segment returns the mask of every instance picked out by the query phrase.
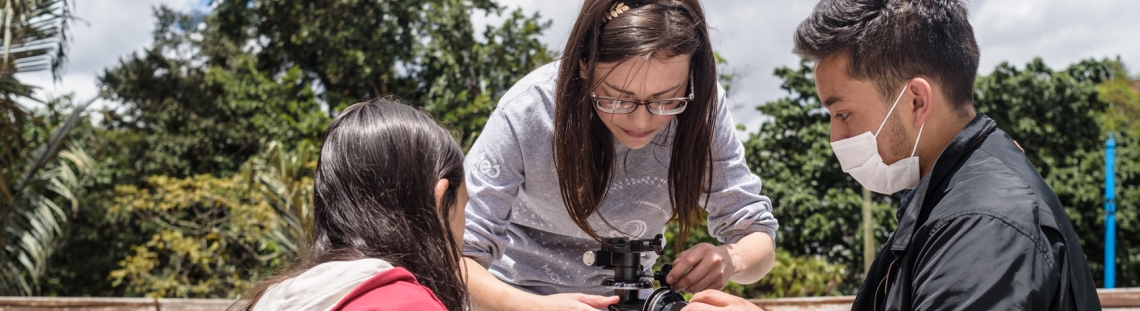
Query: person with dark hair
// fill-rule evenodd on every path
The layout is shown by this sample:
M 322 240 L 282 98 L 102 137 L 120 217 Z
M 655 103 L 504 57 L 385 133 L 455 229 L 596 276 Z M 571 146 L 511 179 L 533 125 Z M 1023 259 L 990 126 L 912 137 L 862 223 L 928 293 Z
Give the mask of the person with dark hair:
M 702 6 L 698 0 L 586 0 L 581 9 L 559 61 L 541 67 L 520 80 L 502 98 L 465 160 L 471 196 L 463 245 L 473 303 L 477 309 L 564 310 L 594 310 L 618 302 L 613 290 L 600 284 L 612 271 L 583 264 L 582 253 L 600 247 L 599 238 L 620 237 L 648 239 L 664 232 L 666 223 L 675 218 L 681 231 L 676 240 L 683 242 L 691 229 L 707 220 L 708 232 L 725 245 L 700 244 L 680 253 L 667 280 L 677 289 L 691 292 L 721 288 L 730 280 L 746 284 L 757 281 L 770 270 L 774 260 L 774 238 L 777 225 L 769 198 L 760 195 L 761 181 L 745 166 L 743 145 L 736 135 L 735 125 L 724 104 L 724 91 L 717 83 L 716 65 Z M 641 265 L 652 268 L 656 255 L 647 253 Z
M 898 226 L 877 255 L 854 302 L 853 310 L 1100 310 L 1100 304 L 1086 259 L 1072 226 L 1057 197 L 1009 135 L 973 106 L 973 87 L 978 66 L 979 52 L 963 0 L 823 0 L 795 32 L 795 52 L 816 62 L 814 74 L 819 99 L 831 116 L 831 145 L 842 169 L 869 190 L 888 195 L 904 190 L 897 215 Z
M 306 248 L 287 270 L 260 284 L 245 294 L 231 309 L 256 310 L 467 310 L 470 304 L 460 266 L 459 242 L 462 238 L 466 196 L 462 151 L 450 134 L 425 113 L 390 99 L 378 99 L 352 105 L 343 111 L 330 125 L 321 148 L 315 174 L 311 231 Z

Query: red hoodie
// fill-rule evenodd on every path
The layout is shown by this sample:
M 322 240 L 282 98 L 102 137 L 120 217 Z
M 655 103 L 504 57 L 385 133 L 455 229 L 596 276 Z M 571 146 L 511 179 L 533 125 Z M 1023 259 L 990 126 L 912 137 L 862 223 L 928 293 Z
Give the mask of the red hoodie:
M 396 267 L 380 273 L 365 281 L 355 288 L 335 305 L 331 310 L 355 311 L 359 310 L 376 311 L 399 310 L 410 310 L 447 311 L 440 300 L 427 288 L 419 284 L 413 275 L 405 269 L 400 267 Z

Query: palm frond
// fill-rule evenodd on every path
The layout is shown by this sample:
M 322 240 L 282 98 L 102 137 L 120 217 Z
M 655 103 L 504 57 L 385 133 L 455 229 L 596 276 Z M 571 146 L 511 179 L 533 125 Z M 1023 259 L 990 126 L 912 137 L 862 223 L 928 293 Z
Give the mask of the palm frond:
M 4 61 L 0 65 L 0 74 L 10 75 L 15 72 L 24 72 L 50 70 L 54 79 L 60 79 L 68 47 L 70 22 L 75 19 L 72 13 L 74 2 L 67 0 L 5 0 L 0 9 L 0 19 L 3 23 L 3 45 L 0 49 Z
M 36 147 L 30 142 L 28 128 L 47 128 L 15 101 L 17 97 L 40 101 L 32 96 L 33 87 L 22 83 L 13 76 L 17 72 L 50 70 L 54 79 L 59 79 L 68 46 L 68 28 L 72 18 L 73 1 L 68 0 L 4 0 L 0 5 L 0 22 L 3 28 L 3 45 L 0 49 L 0 109 L 0 152 L 0 194 L 4 195 L 0 203 L 0 247 L 0 295 L 29 295 L 37 293 L 41 276 L 45 273 L 50 256 L 68 218 L 58 202 L 67 202 L 72 212 L 79 208 L 77 193 L 81 186 L 81 177 L 96 163 L 78 147 L 73 145 L 67 151 L 59 152 L 69 134 L 79 122 L 82 114 L 94 99 L 75 108 L 64 122 L 56 127 L 46 142 Z
M 81 118 L 84 111 L 96 100 L 101 97 L 98 96 L 91 99 L 82 105 L 75 107 L 64 123 L 54 130 L 50 140 L 47 144 L 42 145 L 32 153 L 32 157 L 28 167 L 24 172 L 23 176 L 14 188 L 14 192 L 20 192 L 37 172 L 51 159 L 55 158 L 57 152 L 67 135 L 77 125 Z
M 78 145 L 72 144 L 65 151 L 58 151 L 67 136 L 80 122 L 82 114 L 94 99 L 73 109 L 68 118 L 55 128 L 50 138 L 33 152 L 19 181 L 11 188 L 12 200 L 2 203 L 4 208 L 0 213 L 0 223 L 5 226 L 0 236 L 0 243 L 3 247 L 0 260 L 0 295 L 32 295 L 38 293 L 41 276 L 47 271 L 49 259 L 69 217 L 65 210 L 56 202 L 66 202 L 73 215 L 79 209 L 79 198 L 77 193 L 82 187 L 81 177 L 94 168 L 97 162 Z M 18 161 L 8 166 L 17 170 L 21 165 Z
M 305 234 L 305 228 L 309 225 L 306 221 L 311 218 L 311 208 L 312 188 L 311 181 L 305 181 L 306 176 L 311 176 L 306 166 L 313 160 L 312 155 L 316 154 L 312 146 L 303 146 L 294 151 L 287 151 L 280 142 L 269 142 L 262 153 L 245 164 L 244 170 L 248 173 L 257 189 L 270 201 L 282 223 L 272 234 L 275 242 L 291 253 L 295 253 L 300 250 L 300 246 L 293 242 L 304 240 Z
M 94 169 L 95 161 L 77 145 L 73 144 L 62 153 L 56 165 L 35 175 L 22 192 L 14 213 L 10 213 L 6 223 L 5 233 L 6 239 L 0 259 L 3 263 L 3 275 L 0 279 L 0 295 L 33 295 L 38 293 L 41 277 L 48 269 L 48 262 L 69 218 L 64 208 L 57 204 L 57 200 L 66 202 L 73 212 L 78 209 L 79 200 L 76 193 L 82 186 L 81 176 Z

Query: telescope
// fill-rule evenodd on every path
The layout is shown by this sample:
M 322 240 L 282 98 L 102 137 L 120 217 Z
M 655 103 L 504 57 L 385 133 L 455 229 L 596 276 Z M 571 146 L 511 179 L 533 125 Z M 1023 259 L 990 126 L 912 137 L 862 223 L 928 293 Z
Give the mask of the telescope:
M 649 273 L 641 264 L 642 253 L 653 252 L 658 255 L 662 254 L 663 236 L 659 234 L 652 239 L 607 238 L 600 249 L 584 252 L 583 261 L 587 266 L 595 266 L 613 270 L 614 276 L 603 280 L 602 286 L 612 288 L 619 299 L 618 303 L 608 306 L 609 311 L 678 311 L 688 304 L 683 297 L 665 281 L 672 267 L 671 263 L 664 265 L 660 271 Z M 641 300 L 639 293 L 642 289 L 653 289 L 652 280 L 657 280 L 660 285 L 647 299 Z

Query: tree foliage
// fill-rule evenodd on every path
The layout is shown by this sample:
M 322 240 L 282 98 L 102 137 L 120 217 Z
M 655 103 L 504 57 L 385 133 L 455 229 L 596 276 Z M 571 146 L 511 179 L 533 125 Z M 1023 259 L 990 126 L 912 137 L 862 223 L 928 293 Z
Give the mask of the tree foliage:
M 154 11 L 158 19 L 153 46 L 120 61 L 117 67 L 107 69 L 99 79 L 101 84 L 110 91 L 110 99 L 123 102 L 122 112 L 107 111 L 105 121 L 111 129 L 136 134 L 140 139 L 125 147 L 134 151 L 127 161 L 139 176 L 162 175 L 181 177 L 207 173 L 231 174 L 250 156 L 259 151 L 264 141 L 315 142 L 329 122 L 328 114 L 321 110 L 312 86 L 298 67 L 290 67 L 280 72 L 260 71 L 251 56 L 242 53 L 239 44 L 219 37 L 217 26 L 207 22 L 211 17 L 196 13 L 183 14 L 163 7 Z
M 477 135 L 498 98 L 520 77 L 552 59 L 552 55 L 537 38 L 551 24 L 540 22 L 539 15 L 525 16 L 520 9 L 509 13 L 501 26 L 487 28 L 479 39 L 470 20 L 473 14 L 501 14 L 503 9 L 491 0 L 341 1 L 336 2 L 308 1 L 216 0 L 217 21 L 228 40 L 251 43 L 260 69 L 271 72 L 294 66 L 299 67 L 323 89 L 321 98 L 336 110 L 366 99 L 389 95 L 401 97 L 410 105 L 423 108 L 451 129 L 464 146 L 469 146 Z
M 64 104 L 49 104 L 52 113 L 34 114 L 15 104 L 14 97 L 29 97 L 33 89 L 6 75 L 0 75 L 0 137 L 4 144 L 0 184 L 4 197 L 4 273 L 0 293 L 84 296 L 233 297 L 296 254 L 308 218 L 313 166 L 321 133 L 340 109 L 358 101 L 391 93 L 438 118 L 465 147 L 474 141 L 499 97 L 519 78 L 554 57 L 536 38 L 550 25 L 536 16 L 506 10 L 490 0 L 328 1 L 215 0 L 212 12 L 178 12 L 161 6 L 154 11 L 158 21 L 151 46 L 125 57 L 99 75 L 100 86 L 121 108 L 102 112 L 104 121 L 97 129 L 84 120 L 68 131 Z M 1021 69 L 1004 63 L 977 80 L 974 104 L 1018 140 L 1067 208 L 1098 280 L 1103 270 L 1103 139 L 1115 132 L 1118 143 L 1118 222 L 1120 237 L 1136 236 L 1140 227 L 1140 162 L 1140 131 L 1136 130 L 1137 93 L 1129 89 L 1126 69 L 1116 60 L 1087 60 L 1055 72 L 1038 59 Z M 829 118 L 817 100 L 810 62 L 774 70 L 788 95 L 756 108 L 772 119 L 744 142 L 747 164 L 765 181 L 764 194 L 772 198 L 782 228 L 778 230 L 776 268 L 755 285 L 729 284 L 726 291 L 748 297 L 852 294 L 862 281 L 861 186 L 841 170 L 829 144 Z M 881 243 L 894 229 L 896 196 L 873 197 L 874 240 Z M 1123 251 L 1118 255 L 1119 286 L 1140 286 L 1140 256 Z M 479 33 L 471 22 L 472 14 L 503 15 L 504 22 Z M 714 240 L 699 229 L 682 246 Z M 1118 250 L 1140 248 L 1135 239 L 1120 238 Z M 718 58 L 727 90 L 733 76 Z M 37 153 L 41 147 L 55 144 L 58 152 Z M 670 247 L 659 262 L 670 262 L 675 255 Z
M 1098 85 L 1099 98 L 1107 103 L 1109 107 L 1106 112 L 1104 129 L 1111 133 L 1124 132 L 1133 137 L 1140 137 L 1140 122 L 1135 121 L 1140 119 L 1140 80 L 1129 79 L 1127 71 L 1123 64 L 1118 61 L 1111 73 L 1112 78 Z
M 0 237 L 0 294 L 9 295 L 34 295 L 42 292 L 41 280 L 49 267 L 49 261 L 70 218 L 79 208 L 79 198 L 82 194 L 82 180 L 95 165 L 95 161 L 76 143 L 66 143 L 71 133 L 82 121 L 81 114 L 91 102 L 72 108 L 69 97 L 50 100 L 44 109 L 30 113 L 14 114 L 18 118 L 16 124 L 22 124 L 20 136 L 12 137 L 23 144 L 5 144 L 4 149 L 9 156 L 18 156 L 1 161 L 3 173 L 0 183 L 4 196 L 0 205 L 0 220 L 4 227 Z M 59 111 L 71 110 L 66 115 Z
M 34 88 L 19 81 L 14 73 L 50 70 L 53 77 L 58 78 L 67 53 L 69 24 L 72 18 L 72 2 L 64 0 L 9 0 L 0 7 L 0 26 L 3 30 L 3 43 L 0 51 L 0 146 L 0 226 L 0 295 L 32 295 L 40 292 L 40 281 L 47 268 L 47 263 L 67 219 L 61 204 L 76 210 L 79 180 L 92 163 L 87 154 L 68 142 L 69 133 L 76 125 L 86 105 L 77 106 L 65 121 L 58 116 L 69 114 L 56 109 L 71 109 L 69 97 L 44 100 L 32 97 Z M 16 101 L 20 98 L 47 105 L 48 110 L 30 111 Z
M 212 12 L 178 12 L 162 6 L 153 10 L 157 20 L 153 43 L 142 51 L 128 55 L 98 77 L 110 100 L 122 103 L 117 109 L 103 111 L 104 123 L 84 139 L 99 168 L 86 185 L 83 203 L 56 254 L 89 254 L 83 258 L 62 255 L 52 256 L 44 292 L 50 295 L 232 297 L 297 250 L 307 215 L 311 183 L 289 182 L 312 176 L 311 168 L 300 168 L 316 157 L 320 136 L 340 108 L 369 97 L 394 94 L 434 115 L 468 146 L 482 127 L 499 96 L 525 74 L 553 58 L 537 38 L 549 23 L 515 10 L 504 16 L 504 22 L 477 34 L 470 20 L 471 14 L 507 14 L 491 0 L 437 1 L 214 1 Z M 236 214 L 263 220 L 248 226 L 231 224 Z
M 119 261 L 120 269 L 111 272 L 109 276 L 115 286 L 125 284 L 128 295 L 145 295 L 149 297 L 184 297 L 235 298 L 251 287 L 254 282 L 273 273 L 298 252 L 297 241 L 304 241 L 305 236 L 301 219 L 309 214 L 313 180 L 312 176 L 316 163 L 312 146 L 292 152 L 284 151 L 277 143 L 271 143 L 264 154 L 247 162 L 237 175 L 221 178 L 206 174 L 183 178 L 160 176 L 149 177 L 145 188 L 128 185 L 116 187 L 118 197 L 111 213 L 127 214 L 120 217 L 127 219 L 135 218 L 144 223 L 144 229 L 152 234 L 147 242 L 131 246 L 132 252 Z
M 0 66 L 0 75 L 9 76 L 16 72 L 29 72 L 49 70 L 54 78 L 58 78 L 62 72 L 69 44 L 69 26 L 73 19 L 72 12 L 74 2 L 66 0 L 11 0 L 5 2 L 0 9 L 0 22 L 3 28 L 3 45 L 0 51 L 4 58 Z

